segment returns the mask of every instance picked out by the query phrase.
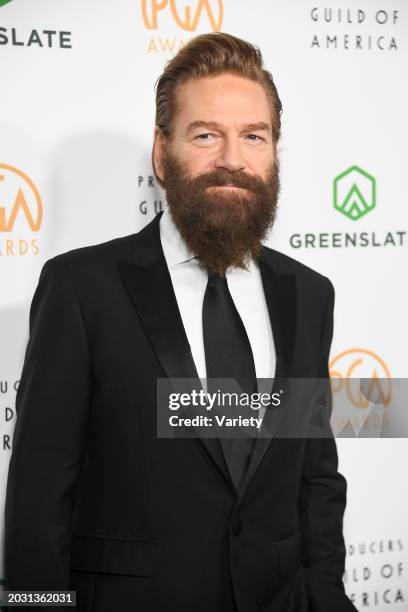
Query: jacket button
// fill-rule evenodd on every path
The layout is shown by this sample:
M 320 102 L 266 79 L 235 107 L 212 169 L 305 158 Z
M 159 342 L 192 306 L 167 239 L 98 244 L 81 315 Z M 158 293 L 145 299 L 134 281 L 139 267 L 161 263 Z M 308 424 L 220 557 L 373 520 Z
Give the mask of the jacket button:
M 240 534 L 242 530 L 242 524 L 240 519 L 234 519 L 233 523 L 232 524 L 232 532 L 234 536 L 236 536 Z

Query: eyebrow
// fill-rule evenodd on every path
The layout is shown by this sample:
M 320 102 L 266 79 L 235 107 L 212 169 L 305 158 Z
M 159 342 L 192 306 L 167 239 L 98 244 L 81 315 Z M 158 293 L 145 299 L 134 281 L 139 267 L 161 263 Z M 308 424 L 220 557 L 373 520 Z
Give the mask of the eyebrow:
M 188 125 L 186 133 L 190 133 L 192 131 L 197 128 L 222 129 L 222 125 L 217 122 L 213 121 L 207 121 L 197 120 L 192 122 Z M 242 126 L 242 131 L 266 131 L 271 132 L 272 130 L 270 125 L 266 122 L 260 121 L 260 122 L 244 124 Z

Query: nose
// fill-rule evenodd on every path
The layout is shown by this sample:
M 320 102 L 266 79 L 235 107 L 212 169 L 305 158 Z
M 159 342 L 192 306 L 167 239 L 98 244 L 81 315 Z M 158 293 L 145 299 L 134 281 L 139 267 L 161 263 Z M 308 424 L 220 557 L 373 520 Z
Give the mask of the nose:
M 245 168 L 245 163 L 242 154 L 241 147 L 238 136 L 230 135 L 224 135 L 220 144 L 219 154 L 218 155 L 215 162 L 215 167 L 227 169 L 231 171 L 237 171 Z

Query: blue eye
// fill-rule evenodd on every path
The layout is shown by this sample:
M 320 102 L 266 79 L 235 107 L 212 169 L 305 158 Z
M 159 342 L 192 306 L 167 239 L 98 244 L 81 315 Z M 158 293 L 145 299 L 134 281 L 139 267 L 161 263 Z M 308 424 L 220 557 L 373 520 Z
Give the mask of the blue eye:
M 210 133 L 202 133 L 204 134 L 199 134 L 196 138 L 204 140 L 207 140 L 206 136 L 211 136 L 214 134 Z
M 254 137 L 256 138 L 254 139 L 262 140 L 264 139 L 259 136 L 255 134 L 248 134 L 247 137 L 251 136 Z

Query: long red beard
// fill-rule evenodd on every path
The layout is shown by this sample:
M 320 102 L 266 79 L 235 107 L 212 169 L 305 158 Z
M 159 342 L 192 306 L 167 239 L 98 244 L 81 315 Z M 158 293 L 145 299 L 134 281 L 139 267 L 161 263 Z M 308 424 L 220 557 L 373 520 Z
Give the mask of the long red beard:
M 184 241 L 205 269 L 222 274 L 230 267 L 246 268 L 249 260 L 259 256 L 262 242 L 275 221 L 280 188 L 279 175 L 279 165 L 276 157 L 265 181 L 257 176 L 249 175 L 241 171 L 233 172 L 226 169 L 221 169 L 191 178 L 176 158 L 167 152 L 164 159 L 164 178 L 167 200 L 172 217 Z M 231 184 L 244 190 L 208 189 L 209 186 L 217 186 Z

